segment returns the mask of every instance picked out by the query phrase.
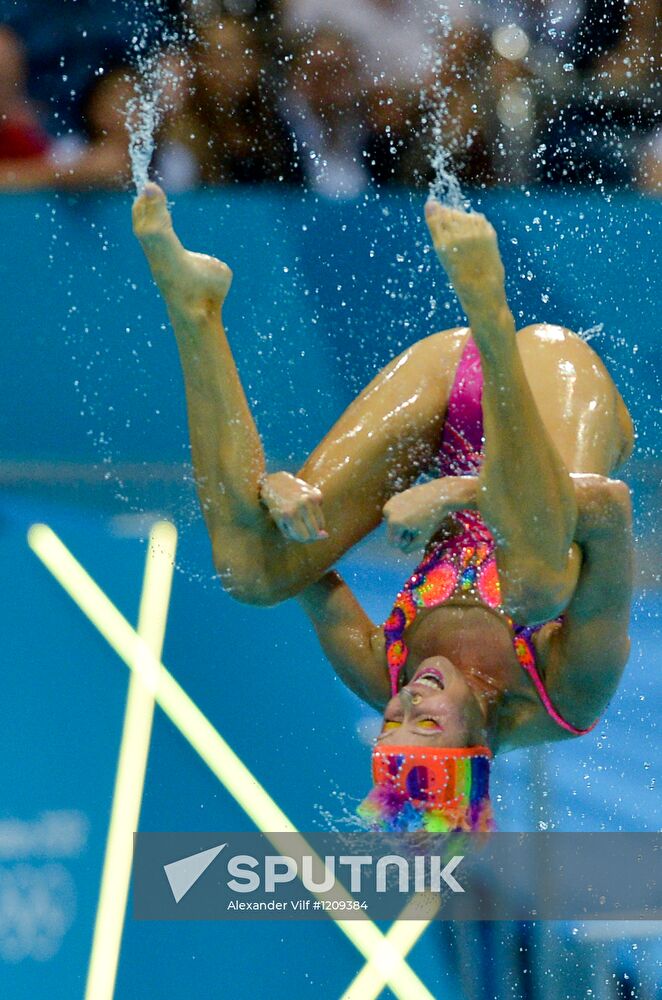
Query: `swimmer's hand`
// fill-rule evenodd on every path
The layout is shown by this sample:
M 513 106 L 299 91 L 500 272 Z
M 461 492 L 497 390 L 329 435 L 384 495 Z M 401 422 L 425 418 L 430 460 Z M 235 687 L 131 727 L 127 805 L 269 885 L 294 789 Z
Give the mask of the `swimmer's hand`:
M 477 509 L 478 478 L 470 476 L 458 477 L 445 477 L 415 486 L 391 498 L 382 509 L 387 526 L 388 543 L 407 554 L 423 548 L 437 531 L 447 516 L 454 511 L 465 509 Z
M 289 540 L 303 543 L 319 541 L 329 537 L 325 529 L 324 515 L 322 508 L 322 495 L 319 489 L 286 472 L 278 472 L 264 477 L 261 485 L 260 498 L 280 531 Z

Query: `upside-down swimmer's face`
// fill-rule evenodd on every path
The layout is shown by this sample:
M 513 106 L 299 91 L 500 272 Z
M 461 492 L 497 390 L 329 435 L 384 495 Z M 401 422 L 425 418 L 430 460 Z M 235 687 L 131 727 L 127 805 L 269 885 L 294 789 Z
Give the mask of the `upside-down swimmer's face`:
M 413 677 L 388 703 L 385 710 L 382 730 L 377 740 L 377 745 L 448 747 L 459 747 L 475 745 L 485 741 L 485 723 L 479 702 L 462 673 L 451 661 L 440 655 L 423 660 Z

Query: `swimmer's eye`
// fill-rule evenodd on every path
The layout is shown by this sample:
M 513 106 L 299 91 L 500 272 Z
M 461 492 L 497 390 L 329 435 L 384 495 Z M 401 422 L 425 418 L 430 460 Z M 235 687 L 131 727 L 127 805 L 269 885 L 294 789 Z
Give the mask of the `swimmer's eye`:
M 402 722 L 395 721 L 384 721 L 384 730 L 389 730 L 400 727 Z
M 435 721 L 431 719 L 423 719 L 418 721 L 417 725 L 423 728 L 438 729 L 440 728 L 439 724 Z

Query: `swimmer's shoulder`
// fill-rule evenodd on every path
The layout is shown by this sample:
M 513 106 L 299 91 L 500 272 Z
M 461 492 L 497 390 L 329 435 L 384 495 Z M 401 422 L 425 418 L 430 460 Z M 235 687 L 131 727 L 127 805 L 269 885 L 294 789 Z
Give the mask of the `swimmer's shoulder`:
M 550 716 L 526 671 L 520 668 L 521 682 L 516 688 L 506 693 L 499 707 L 499 713 L 496 729 L 496 742 L 498 751 L 505 751 L 577 738 L 581 734 L 571 732 L 560 725 Z M 588 683 L 581 699 L 563 699 L 555 689 L 553 679 L 558 638 L 563 628 L 563 621 L 554 620 L 543 625 L 531 638 L 536 658 L 536 668 L 542 682 L 555 707 L 560 710 L 563 718 L 580 727 L 591 724 L 604 708 L 606 703 L 603 691 L 593 689 Z

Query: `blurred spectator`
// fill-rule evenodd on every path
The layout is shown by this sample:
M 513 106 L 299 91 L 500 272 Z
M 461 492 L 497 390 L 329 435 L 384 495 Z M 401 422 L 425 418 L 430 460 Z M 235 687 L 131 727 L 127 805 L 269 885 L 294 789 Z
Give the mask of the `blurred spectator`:
M 642 152 L 640 168 L 637 176 L 638 186 L 642 191 L 658 195 L 662 194 L 662 128 L 650 137 Z
M 155 151 L 151 166 L 151 172 L 169 193 L 190 189 L 199 185 L 201 172 L 192 137 L 195 124 L 188 112 L 193 76 L 193 70 L 189 51 L 173 46 L 158 54 L 154 60 L 150 80 L 143 83 L 147 88 L 156 85 L 159 91 L 158 99 L 159 121 L 155 128 Z
M 203 25 L 229 16 L 250 19 L 254 23 L 273 20 L 276 12 L 281 5 L 281 0 L 182 0 L 181 7 L 192 22 Z
M 462 185 L 487 185 L 493 182 L 493 166 L 490 148 L 493 137 L 489 111 L 494 105 L 491 76 L 492 54 L 488 36 L 483 29 L 463 21 L 457 28 L 444 31 L 428 39 L 428 66 L 420 89 L 390 88 L 383 85 L 370 93 L 366 148 L 368 168 L 373 181 L 381 185 L 390 183 L 419 185 L 433 181 L 432 156 L 441 143 L 446 151 L 445 163 Z
M 659 0 L 637 0 L 636 4 L 621 0 L 585 0 L 580 18 L 567 40 L 564 69 L 571 76 L 572 90 L 560 100 L 552 98 L 553 108 L 543 107 L 539 140 L 545 151 L 540 163 L 541 178 L 546 182 L 566 184 L 628 185 L 637 174 L 640 145 L 636 134 L 653 129 L 659 106 L 658 83 L 660 48 Z M 552 111 L 547 122 L 545 111 Z
M 427 128 L 427 151 L 429 156 L 436 143 L 441 142 L 447 153 L 447 164 L 462 185 L 488 185 L 494 182 L 495 176 L 492 152 L 496 136 L 495 115 L 496 91 L 501 63 L 490 42 L 490 36 L 482 26 L 465 21 L 440 34 L 437 41 L 438 54 L 428 76 L 425 92 Z
M 289 11 L 291 21 L 295 12 L 301 21 L 343 24 L 356 40 L 370 36 L 372 55 L 366 58 L 366 49 L 358 50 L 339 29 L 319 28 L 308 45 L 301 45 L 294 64 L 286 105 L 289 119 L 301 146 L 308 184 L 326 194 L 356 194 L 370 183 L 419 185 L 432 179 L 431 153 L 440 136 L 449 150 L 448 163 L 458 174 L 462 183 L 489 184 L 493 177 L 488 120 L 492 102 L 489 81 L 490 44 L 487 34 L 470 23 L 466 6 L 455 30 L 436 4 L 424 4 L 414 12 L 398 0 L 362 0 L 352 5 L 332 5 L 321 0 L 290 0 Z M 384 19 L 397 35 L 400 43 L 390 49 L 379 28 Z
M 431 171 L 430 161 L 428 153 L 431 140 L 426 131 L 420 89 L 410 90 L 402 87 L 384 85 L 373 87 L 368 93 L 365 137 L 363 147 L 366 168 L 372 182 L 378 186 L 395 185 L 419 186 L 429 179 Z
M 294 136 L 308 186 L 328 196 L 356 196 L 367 186 L 370 177 L 362 154 L 365 135 L 365 85 L 361 75 L 356 50 L 349 39 L 336 34 L 329 29 L 320 29 L 307 40 L 300 40 L 297 51 L 291 61 L 287 85 L 282 104 Z
M 164 35 L 182 29 L 181 0 L 159 0 L 158 4 L 150 2 L 137 3 L 114 0 L 78 0 L 55 3 L 51 0 L 0 0 L 0 22 L 10 26 L 24 42 L 29 56 L 29 90 L 43 107 L 49 132 L 61 135 L 84 132 L 84 97 L 93 85 L 100 69 L 128 61 L 131 39 L 139 30 L 149 45 L 160 41 Z
M 660 175 L 659 0 L 524 0 L 451 0 L 449 12 L 435 0 L 234 0 L 161 0 L 162 17 L 153 6 L 117 5 L 110 0 L 75 0 L 49 20 L 50 0 L 0 0 L 0 82 L 0 185 L 5 188 L 119 186 L 130 178 L 124 105 L 136 86 L 130 70 L 117 67 L 135 47 L 139 20 L 148 48 L 157 38 L 162 46 L 158 76 L 165 89 L 152 170 L 171 191 L 207 184 L 278 182 L 305 183 L 325 195 L 356 196 L 372 184 L 422 185 L 433 179 L 435 151 L 464 186 L 529 183 L 631 185 L 655 190 Z M 49 139 L 26 92 L 26 66 L 17 36 L 25 39 L 40 111 L 51 109 Z
M 23 47 L 17 36 L 8 27 L 0 26 L 0 161 L 10 161 L 15 165 L 20 162 L 43 158 L 50 144 L 50 140 L 40 124 L 36 109 L 27 92 L 27 71 Z
M 0 169 L 0 187 L 6 190 L 23 190 L 47 187 L 80 188 L 98 187 L 111 188 L 126 185 L 130 175 L 126 122 L 127 104 L 135 92 L 135 75 L 129 67 L 123 66 L 102 74 L 90 89 L 83 103 L 88 136 L 87 141 L 72 136 L 58 141 L 52 145 L 48 155 L 26 163 L 6 165 Z
M 437 32 L 441 20 L 466 18 L 473 7 L 471 0 L 450 0 L 442 5 L 438 0 L 355 0 L 346 3 L 335 0 L 285 0 L 283 18 L 286 30 L 294 31 L 328 29 L 352 43 L 357 53 L 367 80 L 375 84 L 383 82 L 398 89 L 404 86 L 411 90 L 420 86 L 429 62 L 429 36 Z
M 302 175 L 288 130 L 279 112 L 265 72 L 265 55 L 261 48 L 259 37 L 248 22 L 228 17 L 200 28 L 190 53 L 192 72 L 188 96 L 179 115 L 171 115 L 160 137 L 161 143 L 175 143 L 190 150 L 194 155 L 200 180 L 208 184 L 299 181 Z

